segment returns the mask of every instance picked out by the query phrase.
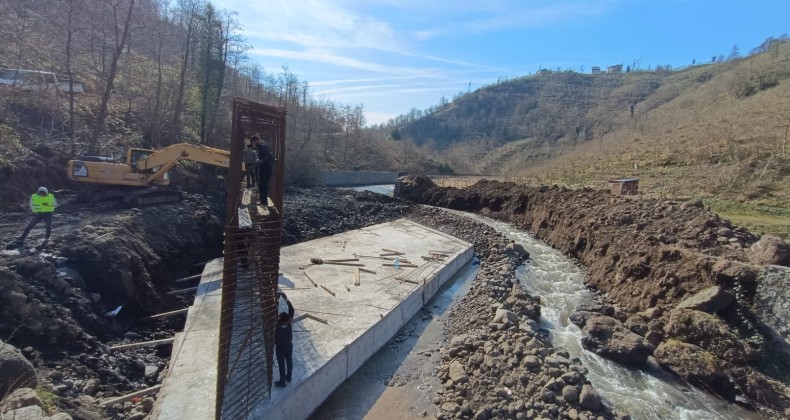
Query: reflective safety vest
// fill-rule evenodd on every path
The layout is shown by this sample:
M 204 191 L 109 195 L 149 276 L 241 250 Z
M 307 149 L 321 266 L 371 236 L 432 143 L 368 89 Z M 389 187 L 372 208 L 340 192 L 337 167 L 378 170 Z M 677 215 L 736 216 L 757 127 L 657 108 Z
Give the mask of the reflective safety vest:
M 33 194 L 31 197 L 31 208 L 34 213 L 41 213 L 54 212 L 56 204 L 55 196 L 51 193 L 46 196 L 42 196 L 38 194 Z

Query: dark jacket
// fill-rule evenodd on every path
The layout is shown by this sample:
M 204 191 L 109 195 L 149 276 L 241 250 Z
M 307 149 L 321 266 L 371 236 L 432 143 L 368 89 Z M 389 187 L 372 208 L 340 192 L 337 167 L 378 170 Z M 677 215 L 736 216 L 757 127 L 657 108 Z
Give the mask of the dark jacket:
M 293 335 L 292 330 L 292 322 L 294 314 L 294 309 L 290 301 L 286 300 L 288 308 L 289 320 L 286 322 L 280 321 L 278 317 L 275 333 L 275 346 L 279 349 L 290 349 L 292 346 L 292 339 Z
M 260 142 L 257 147 L 257 152 L 259 161 L 264 165 L 272 165 L 275 159 L 270 147 L 264 142 Z

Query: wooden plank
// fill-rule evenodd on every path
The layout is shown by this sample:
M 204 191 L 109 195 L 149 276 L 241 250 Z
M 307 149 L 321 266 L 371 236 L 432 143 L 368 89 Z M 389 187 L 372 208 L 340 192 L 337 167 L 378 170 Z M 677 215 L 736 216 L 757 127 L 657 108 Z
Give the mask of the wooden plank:
M 195 275 L 186 277 L 175 280 L 176 283 L 186 282 L 191 280 L 200 279 L 200 277 L 203 275 L 201 274 L 197 274 Z
M 154 393 L 159 391 L 162 385 L 161 384 L 152 387 L 141 390 L 119 397 L 109 399 L 105 400 L 100 403 L 101 405 L 110 407 L 116 404 L 121 403 L 132 400 L 134 398 L 144 396 L 149 394 Z
M 400 267 L 413 268 L 418 268 L 419 266 L 414 264 L 406 263 L 400 263 L 399 265 Z M 382 266 L 394 267 L 394 263 L 383 263 Z
M 194 287 L 193 287 L 182 289 L 167 292 L 167 295 L 174 295 L 191 292 L 195 291 L 199 288 L 196 286 Z
M 113 346 L 109 347 L 109 349 L 114 351 L 121 350 L 129 349 L 133 348 L 151 346 L 155 346 L 174 343 L 174 338 L 166 338 L 168 339 L 163 339 L 144 342 L 133 343 L 121 345 Z
M 185 314 L 188 312 L 189 308 L 186 308 L 173 311 L 158 314 L 142 318 L 137 321 L 140 321 L 150 320 L 164 318 Z
M 417 285 L 419 282 L 410 279 L 398 277 L 396 277 L 396 279 L 403 282 Z
M 349 262 L 358 261 L 361 259 L 357 258 L 348 258 L 346 259 L 335 259 L 323 260 L 325 263 L 330 262 Z
M 324 264 L 331 265 L 351 266 L 358 267 L 364 267 L 365 265 L 361 263 L 340 262 L 338 262 L 324 261 Z
M 320 284 L 321 288 L 322 288 L 333 296 L 336 296 L 336 293 L 323 284 Z
M 318 284 L 306 273 L 308 272 L 303 272 L 303 273 L 305 276 L 310 282 L 314 287 L 318 287 Z
M 382 248 L 382 251 L 386 251 L 384 252 L 400 255 L 405 255 L 405 252 L 403 252 L 395 250 L 390 249 Z
M 360 286 L 360 270 L 357 268 L 354 273 L 354 282 L 355 286 Z
M 329 324 L 328 320 L 325 319 L 312 314 L 308 314 L 305 314 L 306 317 L 317 321 L 325 324 Z
M 374 274 L 376 274 L 376 271 L 364 268 L 358 268 L 357 270 L 361 271 L 359 272 L 364 272 Z

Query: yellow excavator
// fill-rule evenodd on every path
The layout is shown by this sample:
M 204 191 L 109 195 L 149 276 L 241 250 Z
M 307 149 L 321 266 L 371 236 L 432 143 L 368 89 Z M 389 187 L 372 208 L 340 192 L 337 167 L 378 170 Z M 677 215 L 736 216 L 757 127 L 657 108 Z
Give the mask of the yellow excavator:
M 77 159 L 68 161 L 67 174 L 70 179 L 78 182 L 111 186 L 110 188 L 95 189 L 90 196 L 93 201 L 114 198 L 122 198 L 126 204 L 137 205 L 174 202 L 180 201 L 180 193 L 162 187 L 170 185 L 169 171 L 181 160 L 189 160 L 221 167 L 228 168 L 230 161 L 230 151 L 199 145 L 182 143 L 171 145 L 158 150 L 137 148 L 128 149 L 125 162 L 117 163 L 112 157 L 100 156 L 82 156 Z

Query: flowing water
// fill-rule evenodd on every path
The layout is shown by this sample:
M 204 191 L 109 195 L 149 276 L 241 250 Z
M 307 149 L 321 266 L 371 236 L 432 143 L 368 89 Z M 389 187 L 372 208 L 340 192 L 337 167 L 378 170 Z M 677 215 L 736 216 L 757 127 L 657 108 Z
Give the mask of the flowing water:
M 389 196 L 393 196 L 394 190 L 394 184 L 385 184 L 381 185 L 371 185 L 355 187 L 349 188 L 358 191 L 369 191 Z
M 756 419 L 761 418 L 758 414 L 726 402 L 695 388 L 677 379 L 656 365 L 643 369 L 632 369 L 605 359 L 583 349 L 580 344 L 581 330 L 569 321 L 569 317 L 577 305 L 592 302 L 592 294 L 583 283 L 585 271 L 558 251 L 509 224 L 470 214 L 458 213 L 484 222 L 524 247 L 530 254 L 530 261 L 518 269 L 517 276 L 523 286 L 530 294 L 541 297 L 541 315 L 540 326 L 548 330 L 554 347 L 564 347 L 572 357 L 578 357 L 589 370 L 588 377 L 607 403 L 616 410 L 630 414 L 635 419 Z

